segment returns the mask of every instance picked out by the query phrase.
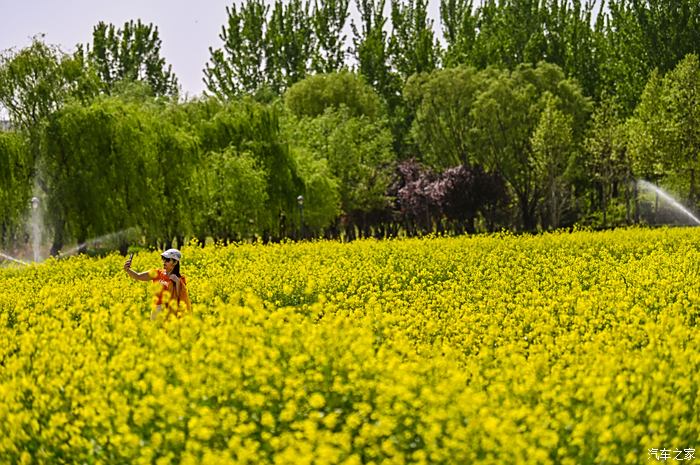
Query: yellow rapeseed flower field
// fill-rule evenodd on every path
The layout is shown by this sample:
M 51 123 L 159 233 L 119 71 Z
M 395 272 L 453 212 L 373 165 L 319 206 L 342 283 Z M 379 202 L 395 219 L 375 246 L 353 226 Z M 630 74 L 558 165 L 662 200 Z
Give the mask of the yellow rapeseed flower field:
M 17 464 L 539 464 L 634 464 L 677 460 L 692 461 L 700 438 L 700 228 L 669 229 L 484 236 L 373 241 L 184 247 L 183 273 L 187 275 L 194 312 L 181 319 L 150 321 L 152 298 L 150 287 L 126 278 L 119 254 L 99 259 L 80 257 L 0 270 L 0 463 Z M 134 257 L 135 269 L 159 266 L 158 252 L 141 252 Z

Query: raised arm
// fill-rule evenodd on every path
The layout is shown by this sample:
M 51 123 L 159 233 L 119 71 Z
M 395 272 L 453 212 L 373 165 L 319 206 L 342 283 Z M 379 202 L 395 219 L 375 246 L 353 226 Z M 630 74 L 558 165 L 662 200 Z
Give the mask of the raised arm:
M 132 278 L 138 281 L 148 281 L 151 279 L 148 271 L 140 272 L 135 271 L 131 269 L 131 259 L 127 259 L 123 267 L 127 274 Z

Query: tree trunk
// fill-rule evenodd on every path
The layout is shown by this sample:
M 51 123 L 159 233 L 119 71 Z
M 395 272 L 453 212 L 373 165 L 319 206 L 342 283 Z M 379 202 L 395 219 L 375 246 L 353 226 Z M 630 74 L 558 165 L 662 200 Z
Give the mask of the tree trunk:
M 54 226 L 54 236 L 52 244 L 50 251 L 50 255 L 55 257 L 63 247 L 64 243 L 64 223 L 65 223 L 63 219 L 59 219 Z
M 521 211 L 523 226 L 523 230 L 530 232 L 534 232 L 536 228 L 536 217 L 535 213 L 537 205 L 535 201 L 530 202 L 526 195 L 518 195 Z
M 633 190 L 634 212 L 634 220 L 635 224 L 639 224 L 640 218 L 639 205 L 638 190 L 638 186 L 637 182 L 634 182 L 633 186 Z
M 550 215 L 551 229 L 555 230 L 559 227 L 558 214 L 558 207 L 556 187 L 556 181 L 553 179 L 550 183 L 550 201 L 551 205 L 550 206 L 551 210 Z
M 607 213 L 608 207 L 607 202 L 606 187 L 605 183 L 602 183 L 601 190 L 601 198 L 602 206 L 603 218 L 603 222 L 602 226 L 605 228 L 607 225 Z
M 695 208 L 696 196 L 695 176 L 695 172 L 694 168 L 690 168 L 690 189 L 688 203 L 689 201 L 689 206 L 694 209 Z

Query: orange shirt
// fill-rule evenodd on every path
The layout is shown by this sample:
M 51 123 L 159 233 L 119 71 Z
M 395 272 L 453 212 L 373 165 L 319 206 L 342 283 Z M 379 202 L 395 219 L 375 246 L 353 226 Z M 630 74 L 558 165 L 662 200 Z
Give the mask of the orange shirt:
M 155 269 L 150 271 L 150 275 L 152 278 L 152 282 L 159 284 L 159 289 L 156 293 L 156 300 L 155 304 L 159 306 L 163 304 L 164 297 L 166 292 L 170 293 L 171 297 L 170 301 L 175 308 L 179 307 L 180 302 L 184 303 L 188 311 L 191 310 L 191 303 L 188 295 L 185 276 L 180 276 L 180 291 L 179 295 L 175 295 L 175 286 L 167 274 L 163 269 Z

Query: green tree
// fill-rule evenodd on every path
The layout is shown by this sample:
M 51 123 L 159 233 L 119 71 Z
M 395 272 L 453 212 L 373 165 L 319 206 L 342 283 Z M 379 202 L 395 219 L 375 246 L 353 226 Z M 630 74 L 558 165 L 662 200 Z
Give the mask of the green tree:
M 308 149 L 304 147 L 293 147 L 292 151 L 304 186 L 303 193 L 304 223 L 303 227 L 305 231 L 310 230 L 312 234 L 319 233 L 333 224 L 341 212 L 340 188 L 338 179 L 333 175 L 327 159 L 319 157 Z M 296 219 L 288 222 L 286 235 L 293 235 L 289 227 L 295 224 L 301 231 L 301 224 Z
M 400 81 L 397 75 L 391 71 L 389 63 L 388 38 L 385 28 L 386 20 L 384 13 L 385 0 L 359 0 L 357 6 L 360 17 L 360 29 L 353 20 L 351 24 L 353 32 L 353 53 L 356 60 L 359 73 L 363 75 L 368 83 L 379 93 L 389 106 L 390 110 L 396 107 L 401 100 L 397 98 L 400 88 Z
M 635 178 L 648 180 L 676 192 L 685 192 L 685 202 L 692 208 L 696 208 L 698 201 L 697 175 L 699 166 L 700 134 L 697 127 L 699 118 L 698 105 L 700 67 L 697 55 L 689 54 L 674 69 L 662 76 L 658 70 L 654 70 L 649 78 L 633 115 L 626 124 L 630 162 Z M 635 191 L 636 220 L 639 220 L 639 199 Z
M 338 183 L 341 211 L 346 214 L 358 214 L 385 209 L 388 204 L 386 193 L 392 178 L 394 167 L 394 156 L 391 149 L 391 134 L 383 120 L 372 121 L 365 116 L 353 116 L 344 106 L 338 109 L 328 107 L 324 114 L 314 118 L 305 117 L 298 119 L 293 117 L 285 124 L 286 130 L 293 145 L 309 152 L 318 160 L 326 160 L 330 171 Z
M 639 103 L 635 109 L 634 115 L 626 122 L 629 139 L 632 168 L 635 175 L 654 182 L 658 181 L 670 167 L 661 157 L 661 134 L 664 117 L 661 104 L 662 94 L 662 79 L 658 72 L 654 70 L 646 84 Z
M 608 59 L 603 30 L 605 21 L 603 3 L 593 0 L 551 0 L 544 9 L 541 32 L 542 43 L 538 50 L 531 47 L 529 61 L 533 63 L 542 60 L 559 65 L 568 77 L 575 78 L 581 86 L 585 95 L 599 99 L 603 89 L 601 65 Z M 598 3 L 599 9 L 598 15 L 594 18 L 594 8 Z
M 690 205 L 695 206 L 698 200 L 698 174 L 700 167 L 700 63 L 698 55 L 690 54 L 665 76 L 663 84 L 664 90 L 662 101 L 665 118 L 665 129 L 663 133 L 663 142 L 665 151 L 672 160 L 675 171 L 687 180 L 688 190 L 687 200 Z
M 522 63 L 537 64 L 540 60 L 556 64 L 564 70 L 565 74 L 578 80 L 587 95 L 598 97 L 602 89 L 601 66 L 607 50 L 602 30 L 605 23 L 604 9 L 600 7 L 597 19 L 593 21 L 594 9 L 597 2 L 593 0 L 491 0 L 482 2 L 475 10 L 471 1 L 463 0 L 441 0 L 441 17 L 444 35 L 447 46 L 444 59 L 447 66 L 466 64 L 482 69 L 490 65 L 495 65 L 512 69 Z
M 58 47 L 44 43 L 41 37 L 34 37 L 30 46 L 18 51 L 6 50 L 0 56 L 0 106 L 6 109 L 15 127 L 20 129 L 27 130 L 37 127 L 39 123 L 61 107 L 70 97 L 89 98 L 94 94 L 94 83 L 83 72 L 83 63 L 79 55 L 70 56 L 62 52 Z
M 542 28 L 544 5 L 538 0 L 485 0 L 478 8 L 477 28 L 478 32 L 471 56 L 471 63 L 481 69 L 490 65 L 501 66 L 511 69 L 522 63 L 536 63 L 541 58 L 544 45 Z
M 635 174 L 654 181 L 672 175 L 674 180 L 686 188 L 688 204 L 695 205 L 698 197 L 697 179 L 700 145 L 700 109 L 699 95 L 700 67 L 697 55 L 690 54 L 678 66 L 663 77 L 654 71 L 648 81 L 634 115 L 629 122 L 631 151 Z
M 428 0 L 410 0 L 406 3 L 402 0 L 391 0 L 391 9 L 392 32 L 389 41 L 388 49 L 392 65 L 404 81 L 413 74 L 431 71 L 437 67 L 441 51 L 439 43 L 434 37 L 432 21 L 428 19 L 427 12 Z
M 598 193 L 599 201 L 595 209 L 602 211 L 602 223 L 605 228 L 608 224 L 608 214 L 609 206 L 615 192 L 621 184 L 624 188 L 628 222 L 631 218 L 629 207 L 629 196 L 630 168 L 628 156 L 627 127 L 622 115 L 623 111 L 621 106 L 616 97 L 604 95 L 600 104 L 596 106 L 584 142 L 584 152 L 586 156 L 580 162 L 583 169 L 583 176 L 592 181 Z
M 574 158 L 574 144 L 572 130 L 572 118 L 558 109 L 558 100 L 551 93 L 545 92 L 541 97 L 543 108 L 539 121 L 532 134 L 531 141 L 534 169 L 543 184 L 545 220 L 550 228 L 555 229 L 560 227 L 562 215 L 567 198 L 570 197 L 570 187 L 565 177 L 567 167 Z
M 348 71 L 342 71 L 337 73 L 310 76 L 290 87 L 284 95 L 286 107 L 297 117 L 316 117 L 322 115 L 327 108 L 339 109 L 343 105 L 353 117 L 364 115 L 372 119 L 378 118 L 384 110 L 380 98 L 373 88 L 364 82 L 363 77 Z
M 605 34 L 609 56 L 602 63 L 602 72 L 606 88 L 619 96 L 627 115 L 631 113 L 639 101 L 646 82 L 655 68 L 663 75 L 673 69 L 688 53 L 700 54 L 700 4 L 694 0 L 678 0 L 671 2 L 656 0 L 609 0 L 607 7 Z
M 264 216 L 267 202 L 267 187 L 266 176 L 249 153 L 238 153 L 230 147 L 220 152 L 210 152 L 205 155 L 194 176 L 194 202 L 197 207 L 193 212 L 194 230 L 202 242 L 208 237 L 226 240 L 237 240 L 252 237 L 259 232 L 260 220 Z
M 227 24 L 223 26 L 219 36 L 223 43 L 223 47 L 218 49 L 209 48 L 211 62 L 205 65 L 204 74 L 204 81 L 210 93 L 222 99 L 229 99 L 242 93 L 252 94 L 262 87 L 269 84 L 272 79 L 270 75 L 273 71 L 271 64 L 266 61 L 266 55 L 268 48 L 266 35 L 268 7 L 262 0 L 247 0 L 238 8 L 235 3 L 231 7 L 227 7 Z
M 476 39 L 477 16 L 475 13 L 472 0 L 440 0 L 440 15 L 444 39 L 446 43 L 446 49 L 444 55 L 444 64 L 449 67 L 469 63 L 470 58 Z
M 256 226 L 258 231 L 274 236 L 279 234 L 279 217 L 283 215 L 290 219 L 297 209 L 296 198 L 303 190 L 303 183 L 298 173 L 294 158 L 285 138 L 280 129 L 279 115 L 281 110 L 277 106 L 259 103 L 248 98 L 224 104 L 204 121 L 196 131 L 201 142 L 200 149 L 202 153 L 221 152 L 228 148 L 234 153 L 247 153 L 255 162 L 255 168 L 264 173 L 266 184 L 266 194 L 265 215 L 258 217 Z
M 526 230 L 534 230 L 537 224 L 536 213 L 544 192 L 541 176 L 537 169 L 533 152 L 532 136 L 539 123 L 543 109 L 542 96 L 546 92 L 557 98 L 557 109 L 565 115 L 571 116 L 572 135 L 575 143 L 580 143 L 589 109 L 589 102 L 583 95 L 579 86 L 574 82 L 566 79 L 560 68 L 552 64 L 541 63 L 537 66 L 521 65 L 512 72 L 492 69 L 485 70 L 484 75 L 488 83 L 476 98 L 472 115 L 474 122 L 474 140 L 479 148 L 479 162 L 502 175 L 512 190 L 518 202 L 522 227 Z
M 165 59 L 161 55 L 161 42 L 157 26 L 150 24 L 145 24 L 138 20 L 125 22 L 123 28 L 117 29 L 114 25 L 100 22 L 93 28 L 93 34 L 92 45 L 88 44 L 86 48 L 86 60 L 94 67 L 104 86 L 104 90 L 108 93 L 113 92 L 115 85 L 123 81 L 142 81 L 148 84 L 154 96 L 176 96 L 178 92 L 178 82 L 171 65 L 166 65 Z
M 278 94 L 282 94 L 284 90 L 305 77 L 310 69 L 312 57 L 316 48 L 312 20 L 309 10 L 309 3 L 305 0 L 290 0 L 286 2 L 276 0 L 268 26 L 268 59 L 275 65 L 268 68 L 268 72 L 275 77 L 273 87 Z
M 227 24 L 223 26 L 220 37 L 224 44 L 222 48 L 216 49 L 210 48 L 210 61 L 204 69 L 204 81 L 211 94 L 223 99 L 230 99 L 244 94 L 255 95 L 260 101 L 268 101 L 281 94 L 294 83 L 304 78 L 311 68 L 313 59 L 319 59 L 313 20 L 322 21 L 327 20 L 327 25 L 336 25 L 342 15 L 334 4 L 312 18 L 308 0 L 292 0 L 288 2 L 276 0 L 272 9 L 262 0 L 247 0 L 238 8 L 234 5 L 227 9 Z M 332 45 L 331 30 L 323 37 L 324 47 Z
M 312 68 L 317 73 L 332 73 L 341 70 L 345 65 L 345 43 L 346 37 L 344 33 L 349 12 L 349 0 L 314 0 L 312 19 L 313 28 L 316 39 L 316 45 L 312 61 Z
M 5 249 L 24 242 L 23 233 L 24 219 L 27 211 L 32 190 L 31 173 L 33 169 L 30 159 L 25 137 L 21 133 L 16 131 L 8 132 L 0 130 L 0 245 Z
M 175 126 L 163 116 L 162 107 L 140 103 L 125 102 L 118 98 L 111 97 L 98 99 L 89 105 L 70 104 L 50 116 L 46 127 L 42 144 L 43 150 L 39 169 L 47 189 L 47 217 L 53 233 L 52 254 L 57 254 L 71 239 L 81 243 L 92 237 L 96 237 L 133 227 L 140 227 L 149 244 L 168 246 L 176 236 L 180 242 L 188 232 L 188 190 L 196 156 L 196 141 L 184 130 Z
M 461 67 L 436 70 L 429 74 L 415 75 L 409 79 L 404 89 L 404 95 L 415 116 L 411 129 L 411 135 L 419 150 L 420 157 L 426 164 L 439 171 L 462 164 L 473 164 L 477 154 L 470 132 L 475 124 L 472 113 L 475 100 L 485 85 L 480 74 L 473 67 L 459 66 Z

